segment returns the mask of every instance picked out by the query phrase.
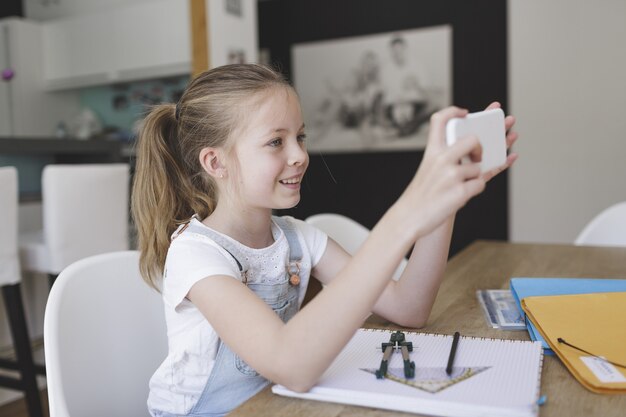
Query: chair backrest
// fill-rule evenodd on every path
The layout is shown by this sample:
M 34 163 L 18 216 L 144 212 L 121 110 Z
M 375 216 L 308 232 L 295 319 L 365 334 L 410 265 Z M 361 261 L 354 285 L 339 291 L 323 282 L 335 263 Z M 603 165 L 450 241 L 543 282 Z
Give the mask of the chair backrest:
M 0 221 L 2 221 L 2 232 L 0 232 L 0 286 L 17 283 L 21 280 L 20 267 L 18 253 L 18 240 L 17 236 L 18 230 L 18 175 L 15 167 L 0 167 Z
M 354 254 L 364 242 L 370 233 L 369 229 L 350 218 L 336 213 L 323 213 L 310 216 L 305 221 L 323 231 L 341 246 L 350 254 Z M 394 279 L 398 280 L 406 264 L 406 259 L 403 259 L 394 274 Z
M 59 272 L 74 261 L 96 254 L 128 249 L 129 193 L 129 164 L 84 164 L 62 165 L 47 165 L 43 170 L 42 184 L 44 242 L 49 252 L 51 270 Z
M 587 224 L 575 240 L 575 245 L 602 246 L 626 246 L 626 202 L 622 202 L 613 205 L 602 211 Z
M 140 276 L 138 264 L 140 254 L 136 251 L 123 251 L 98 255 L 80 260 L 62 271 L 51 290 L 46 307 L 44 322 L 44 343 L 50 413 L 51 417 L 75 417 L 79 416 L 102 417 L 149 416 L 146 406 L 149 379 L 167 354 L 167 341 L 163 303 L 160 295 L 144 283 Z

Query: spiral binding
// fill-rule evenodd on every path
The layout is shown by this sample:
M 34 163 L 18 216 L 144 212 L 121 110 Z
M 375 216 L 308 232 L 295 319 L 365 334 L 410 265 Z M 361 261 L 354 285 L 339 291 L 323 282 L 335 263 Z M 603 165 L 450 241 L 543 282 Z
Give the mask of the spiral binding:
M 453 335 L 438 333 L 431 333 L 419 332 L 407 331 L 400 329 L 394 329 L 364 328 L 359 329 L 362 330 L 371 332 L 390 333 L 397 331 L 402 331 L 403 333 L 418 336 L 429 336 L 446 337 L 450 337 Z M 462 338 L 467 339 L 477 340 L 492 341 L 502 342 L 517 343 L 534 343 L 536 342 L 513 339 L 502 339 L 485 337 L 469 336 L 461 336 Z

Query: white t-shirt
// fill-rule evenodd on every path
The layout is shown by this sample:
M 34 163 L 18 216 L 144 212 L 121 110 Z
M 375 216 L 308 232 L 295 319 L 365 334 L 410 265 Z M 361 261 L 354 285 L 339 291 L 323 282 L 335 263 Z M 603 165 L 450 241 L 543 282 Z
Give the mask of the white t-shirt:
M 210 276 L 225 275 L 240 280 L 240 273 L 236 262 L 230 254 L 209 237 L 186 230 L 176 237 L 170 245 L 166 260 L 162 291 L 168 335 L 169 354 L 150 380 L 149 408 L 176 414 L 187 414 L 199 399 L 214 364 L 218 346 L 218 335 L 203 315 L 186 297 L 192 286 L 200 280 Z M 289 260 L 289 245 L 283 232 L 276 224 L 272 223 L 274 243 L 266 248 L 256 249 L 247 247 L 225 235 L 239 250 L 248 266 L 248 282 L 262 282 L 283 281 L 286 273 L 285 266 Z M 318 263 L 326 248 L 327 234 L 300 220 L 289 218 L 295 227 L 302 251 L 300 275 L 299 302 L 301 306 L 308 284 L 311 268 Z M 190 221 L 196 226 L 208 228 L 195 218 Z

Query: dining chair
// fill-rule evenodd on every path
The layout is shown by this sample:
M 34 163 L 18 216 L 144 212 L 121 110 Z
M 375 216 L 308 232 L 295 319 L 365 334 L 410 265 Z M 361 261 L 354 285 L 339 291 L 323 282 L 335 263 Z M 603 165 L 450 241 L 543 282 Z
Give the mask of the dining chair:
M 102 417 L 137 417 L 149 415 L 146 404 L 149 378 L 167 355 L 167 342 L 163 303 L 160 294 L 147 285 L 142 279 L 139 271 L 139 251 L 121 251 L 92 256 L 73 263 L 61 272 L 51 290 L 45 312 L 44 325 L 44 337 L 50 417 L 74 417 L 79 416 Z
M 584 246 L 626 246 L 626 201 L 624 201 L 610 206 L 599 213 L 585 226 L 575 240 L 575 245 Z
M 0 236 L 0 283 L 8 323 L 16 360 L 4 358 L 0 359 L 0 369 L 19 373 L 17 377 L 0 374 L 0 387 L 6 388 L 23 392 L 29 417 L 43 417 L 42 405 L 36 378 L 37 373 L 43 373 L 43 367 L 34 364 L 27 324 L 25 316 L 21 291 L 21 271 L 18 253 L 18 175 L 15 167 L 0 167 L 0 218 L 3 224 Z
M 349 254 L 355 254 L 367 238 L 370 232 L 367 228 L 349 217 L 335 213 L 322 213 L 313 215 L 305 219 L 306 222 L 318 228 L 324 232 L 346 250 Z M 398 280 L 408 261 L 404 257 L 393 275 L 393 279 Z
M 20 235 L 20 254 L 22 267 L 25 271 L 45 273 L 53 280 L 68 265 L 80 259 L 96 254 L 129 249 L 128 223 L 129 215 L 129 165 L 120 163 L 114 164 L 73 164 L 69 165 L 57 164 L 45 166 L 42 175 L 42 193 L 43 229 Z

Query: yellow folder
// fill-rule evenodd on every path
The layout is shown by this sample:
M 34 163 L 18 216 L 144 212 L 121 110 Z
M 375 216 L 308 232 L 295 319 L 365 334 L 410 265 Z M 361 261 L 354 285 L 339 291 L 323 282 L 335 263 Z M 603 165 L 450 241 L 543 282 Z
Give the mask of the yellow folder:
M 626 393 L 626 368 L 614 364 L 626 365 L 626 292 L 614 292 L 612 293 L 600 293 L 568 295 L 526 297 L 521 302 L 522 308 L 552 349 L 581 384 L 593 392 L 612 394 Z

